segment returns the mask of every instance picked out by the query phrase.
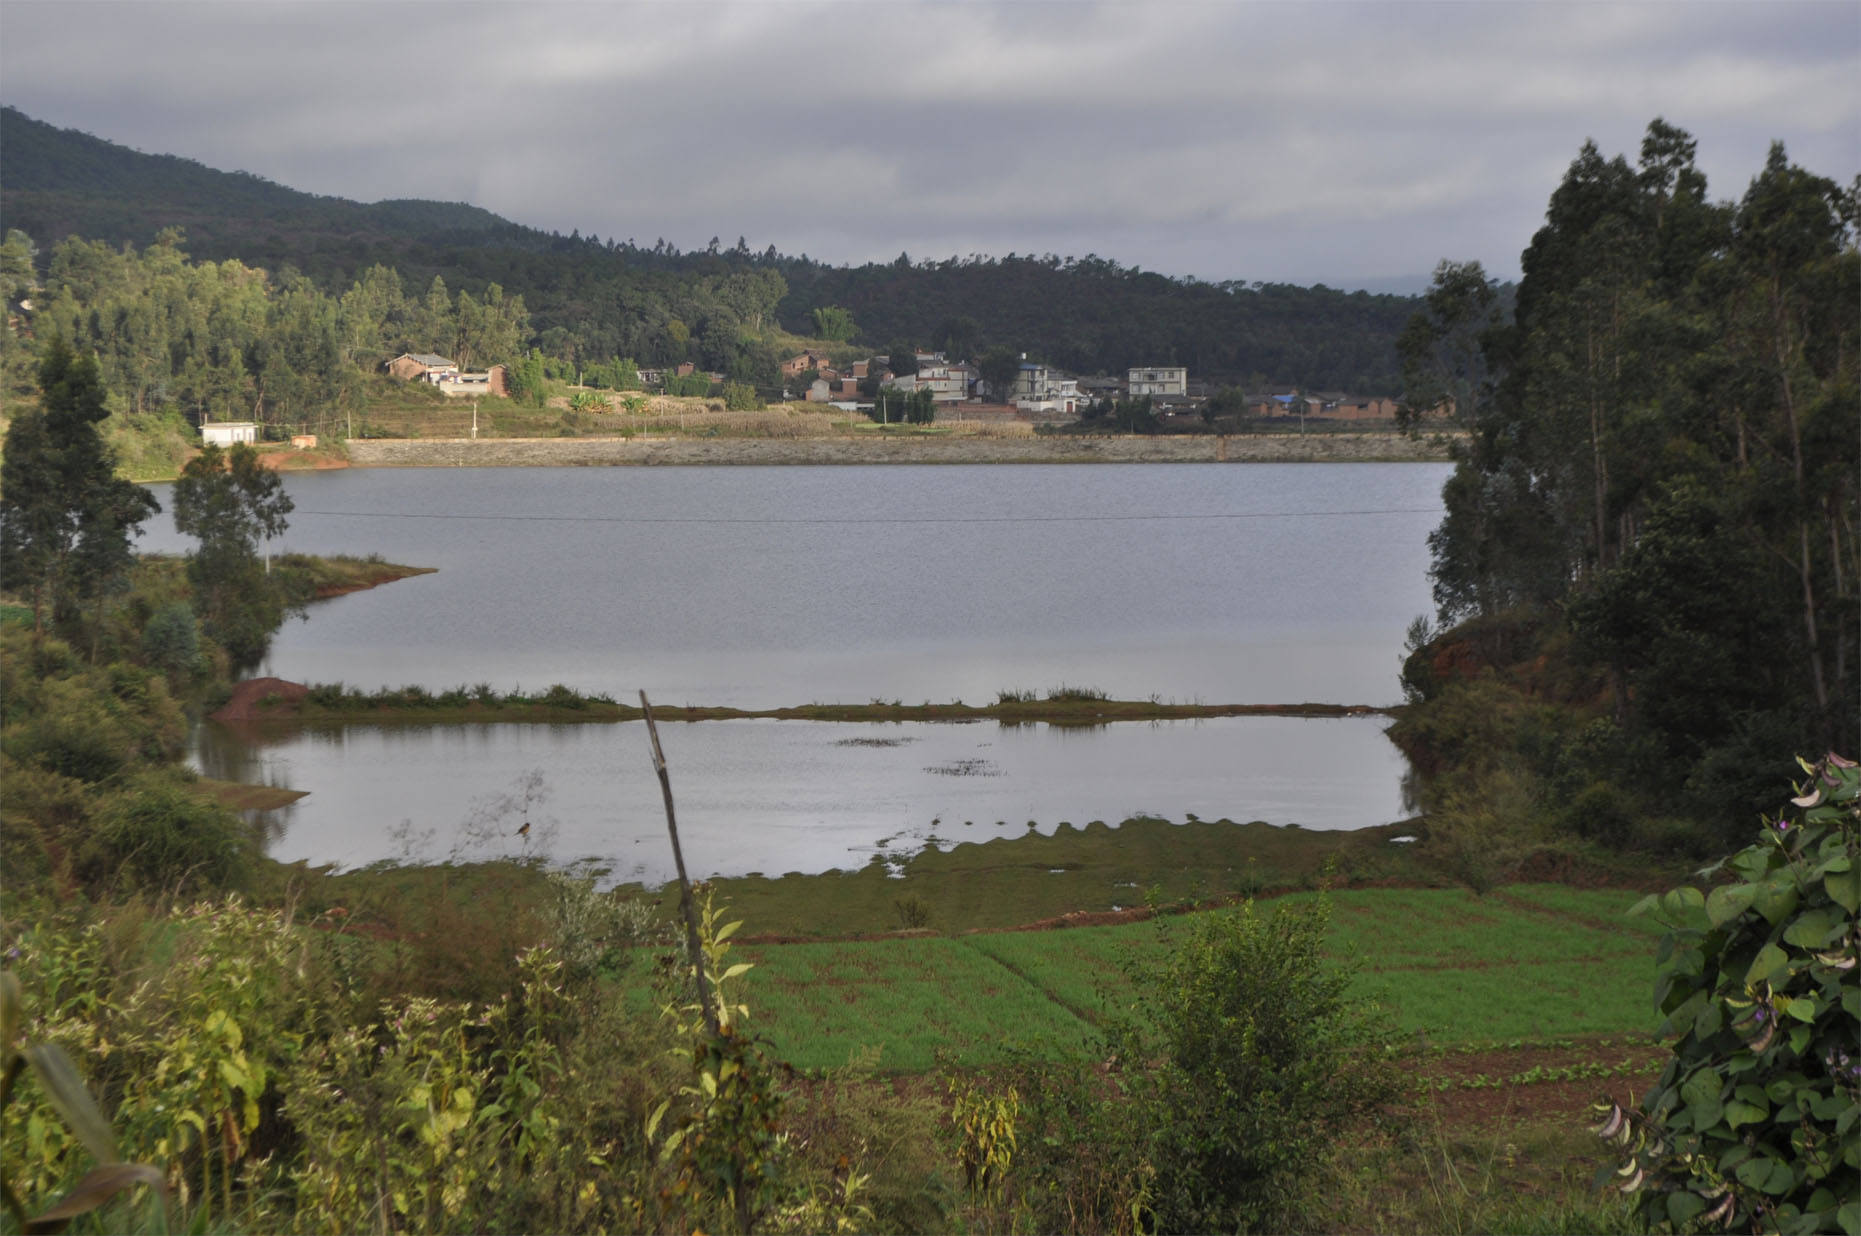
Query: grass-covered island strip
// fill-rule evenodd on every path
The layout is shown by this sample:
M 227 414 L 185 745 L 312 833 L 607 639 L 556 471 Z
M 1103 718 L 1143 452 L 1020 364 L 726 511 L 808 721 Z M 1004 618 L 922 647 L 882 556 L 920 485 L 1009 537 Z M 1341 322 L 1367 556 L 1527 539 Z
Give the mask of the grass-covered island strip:
M 558 683 L 539 693 L 501 692 L 486 683 L 436 692 L 417 685 L 366 692 L 340 683 L 304 685 L 272 677 L 240 682 L 210 715 L 216 720 L 231 722 L 285 720 L 313 722 L 620 721 L 641 719 L 642 710 L 604 693 L 585 694 Z M 865 704 L 819 703 L 768 709 L 689 705 L 654 705 L 654 717 L 667 721 L 762 719 L 843 722 L 965 721 L 1038 722 L 1061 725 L 1093 725 L 1113 722 L 1247 716 L 1330 718 L 1398 715 L 1396 708 L 1320 703 L 1276 704 L 1220 704 L 1166 702 L 1157 697 L 1139 701 L 1115 700 L 1093 688 L 1059 687 L 1046 692 L 1002 690 L 993 704 L 933 703 L 907 704 L 899 700 L 874 699 Z

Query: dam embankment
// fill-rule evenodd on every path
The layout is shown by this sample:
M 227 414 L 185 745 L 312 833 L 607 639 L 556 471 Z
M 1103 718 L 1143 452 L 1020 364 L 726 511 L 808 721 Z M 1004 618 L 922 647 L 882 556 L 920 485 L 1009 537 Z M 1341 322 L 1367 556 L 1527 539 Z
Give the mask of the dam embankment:
M 351 439 L 346 446 L 350 463 L 362 467 L 448 467 L 709 465 L 956 464 L 1010 463 L 1373 462 L 1444 461 L 1449 457 L 1445 439 L 1410 439 L 1396 434 L 1327 434 L 1289 435 L 975 438 L 620 438 Z

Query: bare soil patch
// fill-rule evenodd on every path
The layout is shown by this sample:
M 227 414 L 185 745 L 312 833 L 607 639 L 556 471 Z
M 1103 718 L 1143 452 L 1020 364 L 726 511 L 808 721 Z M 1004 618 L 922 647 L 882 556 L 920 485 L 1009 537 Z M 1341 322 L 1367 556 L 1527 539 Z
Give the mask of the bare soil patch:
M 261 677 L 236 684 L 227 703 L 209 715 L 211 719 L 224 722 L 252 721 L 277 715 L 281 708 L 297 704 L 308 694 L 308 688 L 301 684 L 274 677 Z
M 1417 1062 L 1416 1072 L 1434 1091 L 1433 1102 L 1443 1125 L 1464 1132 L 1522 1125 L 1562 1124 L 1573 1128 L 1594 1122 L 1589 1105 L 1610 1100 L 1632 1107 L 1658 1078 L 1669 1053 L 1663 1045 L 1644 1039 L 1587 1037 L 1554 1044 L 1526 1044 L 1473 1051 L 1450 1050 Z M 1572 1071 L 1593 1073 L 1589 1076 L 1566 1076 Z

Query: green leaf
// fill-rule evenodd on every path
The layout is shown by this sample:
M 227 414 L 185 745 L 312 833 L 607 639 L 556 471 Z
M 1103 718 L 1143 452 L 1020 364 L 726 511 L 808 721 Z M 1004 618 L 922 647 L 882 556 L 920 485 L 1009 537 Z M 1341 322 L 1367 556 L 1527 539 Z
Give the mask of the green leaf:
M 21 986 L 16 975 L 11 970 L 0 970 L 0 1058 L 10 1057 L 23 1020 L 23 996 Z
M 1789 1163 L 1775 1160 L 1771 1164 L 1769 1176 L 1757 1187 L 1762 1191 L 1775 1196 L 1789 1193 L 1796 1186 L 1796 1172 Z
M 1756 881 L 1769 871 L 1778 858 L 1776 853 L 1770 846 L 1752 846 L 1730 857 L 1727 861 L 1727 866 L 1750 881 Z
M 1782 1002 L 1782 1011 L 1802 1022 L 1813 1023 L 1818 1015 L 1819 1009 L 1816 1001 L 1810 997 L 1795 997 Z
M 1837 1212 L 1837 1221 L 1845 1236 L 1861 1236 L 1861 1200 L 1843 1204 Z
M 1723 1105 L 1721 1101 L 1721 1082 L 1719 1077 L 1711 1068 L 1702 1068 L 1694 1073 L 1681 1087 L 1681 1097 L 1693 1118 L 1695 1128 L 1703 1131 L 1719 1123 L 1723 1115 Z
M 1739 1182 L 1750 1188 L 1761 1188 L 1762 1183 L 1768 1179 L 1773 1161 L 1762 1156 L 1753 1156 L 1738 1164 L 1735 1175 Z
M 1719 926 L 1737 917 L 1750 907 L 1758 890 L 1758 885 L 1747 883 L 1714 888 L 1706 901 L 1706 912 L 1709 923 L 1713 926 Z
M 61 1230 L 67 1221 L 96 1209 L 117 1194 L 139 1185 L 153 1188 L 165 1201 L 166 1189 L 162 1172 L 153 1166 L 137 1163 L 108 1163 L 91 1170 L 56 1204 L 32 1219 L 25 1227 L 26 1232 L 53 1232 Z
M 1759 1154 L 1738 1164 L 1735 1174 L 1739 1181 L 1749 1187 L 1774 1196 L 1786 1193 L 1795 1185 L 1795 1174 L 1789 1164 L 1778 1159 Z
M 1660 895 L 1660 904 L 1662 911 L 1671 921 L 1684 922 L 1697 917 L 1699 911 L 1703 909 L 1705 902 L 1705 897 L 1698 889 L 1690 886 L 1684 886 Z
M 1660 894 L 1647 894 L 1626 911 L 1626 915 L 1630 917 L 1639 917 L 1647 914 L 1660 904 Z
M 25 1049 L 23 1054 L 34 1071 L 46 1096 L 71 1130 L 100 1163 L 115 1163 L 119 1158 L 113 1133 L 67 1055 L 57 1044 L 38 1044 Z
M 1728 1129 L 1736 1129 L 1741 1125 L 1757 1123 L 1766 1120 L 1769 1115 L 1768 1108 L 1740 1100 L 1735 1100 L 1724 1105 L 1723 1118 Z
M 1828 908 L 1816 908 L 1804 912 L 1786 929 L 1783 935 L 1785 942 L 1802 948 L 1819 949 L 1829 942 L 1845 925 L 1847 919 Z
M 1768 943 L 1759 950 L 1744 978 L 1744 984 L 1748 989 L 1762 982 L 1772 982 L 1788 973 L 1790 966 L 1790 959 L 1787 953 L 1777 945 Z
M 1706 1201 L 1697 1194 L 1684 1189 L 1667 1194 L 1666 1206 L 1670 1222 L 1676 1231 L 1683 1229 L 1690 1220 L 1706 1209 Z
M 1799 892 L 1793 880 L 1775 879 L 1759 885 L 1753 898 L 1752 905 L 1769 923 L 1775 925 L 1791 914 L 1797 907 L 1799 900 Z
M 645 1126 L 645 1138 L 650 1143 L 656 1129 L 666 1114 L 672 1100 L 668 1098 L 660 1103 L 656 1109 L 650 1115 Z
M 1844 871 L 1830 871 L 1825 875 L 1824 886 L 1830 898 L 1842 906 L 1851 914 L 1861 912 L 1861 869 L 1850 868 Z M 1833 869 L 1835 863 L 1831 862 L 1828 866 Z

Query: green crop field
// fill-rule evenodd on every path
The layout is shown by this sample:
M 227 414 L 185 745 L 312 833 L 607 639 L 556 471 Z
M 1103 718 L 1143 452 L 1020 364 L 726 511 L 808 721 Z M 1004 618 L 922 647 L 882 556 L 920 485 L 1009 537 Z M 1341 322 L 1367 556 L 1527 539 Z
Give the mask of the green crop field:
M 798 1068 L 831 1069 L 878 1048 L 881 1071 L 910 1074 L 935 1068 L 939 1051 L 954 1064 L 976 1066 L 999 1060 L 1010 1046 L 1079 1043 L 1096 1020 L 1132 997 L 1125 963 L 1159 958 L 1167 933 L 1185 927 L 1179 918 L 1123 926 L 850 942 L 741 946 L 739 954 L 757 965 L 747 976 L 751 1021 Z M 1652 950 L 1645 926 L 1622 916 L 1636 893 L 1516 885 L 1479 898 L 1463 890 L 1355 890 L 1332 893 L 1332 943 L 1337 958 L 1359 966 L 1358 991 L 1388 1007 L 1399 1032 L 1445 1043 L 1650 1032 L 1656 1021 L 1651 1004 Z

